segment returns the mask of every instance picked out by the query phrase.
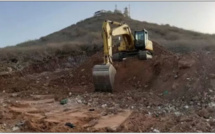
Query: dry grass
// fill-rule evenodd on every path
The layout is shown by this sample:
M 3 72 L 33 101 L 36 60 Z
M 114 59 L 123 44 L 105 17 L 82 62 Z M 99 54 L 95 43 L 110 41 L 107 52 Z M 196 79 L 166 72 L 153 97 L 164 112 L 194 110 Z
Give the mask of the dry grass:
M 101 49 L 99 45 L 93 44 L 89 45 L 89 44 L 80 43 L 76 42 L 65 42 L 61 43 L 50 43 L 46 45 L 35 45 L 31 46 L 13 47 L 9 47 L 1 49 L 0 50 L 0 60 L 1 64 L 0 67 L 0 71 L 7 71 L 7 67 L 10 67 L 16 70 L 21 70 L 29 65 L 37 63 L 38 64 L 43 63 L 47 63 L 51 60 L 55 58 L 59 59 L 71 56 L 84 55 L 90 55 Z

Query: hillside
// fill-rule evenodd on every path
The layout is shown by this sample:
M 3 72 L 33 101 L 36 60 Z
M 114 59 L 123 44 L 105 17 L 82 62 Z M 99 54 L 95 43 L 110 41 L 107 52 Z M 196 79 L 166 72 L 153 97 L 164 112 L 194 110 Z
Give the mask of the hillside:
M 70 26 L 46 36 L 39 38 L 41 39 L 24 42 L 12 47 L 7 47 L 0 50 L 0 63 L 8 64 L 7 67 L 3 65 L 0 68 L 0 70 L 8 70 L 7 68 L 8 66 L 16 70 L 21 70 L 30 64 L 35 63 L 48 62 L 54 58 L 65 57 L 77 55 L 81 55 L 85 54 L 90 55 L 102 49 L 102 45 L 101 30 L 102 22 L 107 19 L 120 22 L 125 22 L 131 27 L 132 31 L 136 30 L 140 30 L 144 28 L 149 31 L 149 38 L 170 50 L 174 52 L 181 53 L 188 53 L 194 51 L 203 50 L 210 51 L 215 50 L 215 39 L 213 35 L 204 34 L 175 27 L 168 25 L 160 25 L 151 23 L 144 21 L 140 21 L 132 19 L 125 17 L 121 14 L 105 13 L 100 16 L 88 18 Z M 118 38 L 114 38 L 115 43 Z
M 102 49 L 102 45 L 101 30 L 102 22 L 107 19 L 120 22 L 125 22 L 131 27 L 132 31 L 136 30 L 140 30 L 144 28 L 148 30 L 150 39 L 156 42 L 174 52 L 181 53 L 186 53 L 194 51 L 203 50 L 215 50 L 215 40 L 214 35 L 209 35 L 191 31 L 175 27 L 168 25 L 160 25 L 151 23 L 144 21 L 140 21 L 132 19 L 125 17 L 121 14 L 109 13 L 105 13 L 100 16 L 88 18 L 70 26 L 46 36 L 39 38 L 41 39 L 24 42 L 11 47 L 7 47 L 0 50 L 0 62 L 5 64 L 0 66 L 0 70 L 8 70 L 8 66 L 16 70 L 21 70 L 30 64 L 36 63 L 37 64 L 39 63 L 50 62 L 51 59 L 56 58 L 65 58 L 65 57 L 83 54 L 90 55 Z M 114 38 L 115 43 L 118 38 Z
M 124 22 L 126 23 L 131 27 L 132 31 L 136 30 L 140 30 L 144 28 L 148 30 L 149 31 L 150 39 L 155 41 L 164 46 L 172 48 L 172 46 L 177 47 L 182 46 L 188 49 L 192 49 L 190 48 L 196 49 L 193 47 L 200 47 L 201 44 L 205 48 L 211 45 L 215 45 L 215 40 L 213 36 L 212 35 L 204 34 L 175 27 L 168 25 L 169 24 L 164 25 L 160 25 L 151 23 L 144 21 L 140 21 L 132 19 L 125 17 L 122 14 L 106 13 L 101 16 L 94 17 L 88 18 L 61 30 L 53 33 L 44 37 L 42 37 L 38 40 L 18 44 L 18 46 L 39 45 L 46 45 L 52 43 L 66 43 L 66 42 L 71 44 L 74 43 L 94 44 L 102 45 L 101 34 L 101 30 L 102 22 L 107 19 L 120 22 Z M 196 45 L 194 46 L 191 45 Z

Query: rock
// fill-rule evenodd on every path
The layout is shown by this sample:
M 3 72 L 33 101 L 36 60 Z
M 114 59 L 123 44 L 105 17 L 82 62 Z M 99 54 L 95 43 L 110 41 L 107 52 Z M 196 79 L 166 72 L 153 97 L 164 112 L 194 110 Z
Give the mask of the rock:
M 205 109 L 203 109 L 199 111 L 198 114 L 199 116 L 205 118 L 205 119 L 209 119 L 210 115 L 208 111 Z
M 160 96 L 164 96 L 163 95 L 162 93 L 160 93 L 156 95 Z
M 62 70 L 58 68 L 59 69 L 57 69 L 53 72 L 58 73 L 62 71 Z
M 187 109 L 190 107 L 187 105 L 185 105 L 184 108 Z
M 153 95 L 153 92 L 149 92 L 149 95 Z
M 152 113 L 150 112 L 149 111 L 147 115 L 149 116 L 152 116 Z
M 191 100 L 189 104 L 192 105 L 195 103 L 192 101 Z
M 133 100 L 132 97 L 128 96 L 130 97 L 127 97 L 128 100 Z
M 109 132 L 115 132 L 117 129 L 118 128 L 112 127 L 106 127 L 106 131 Z
M 196 96 L 192 97 L 193 102 L 194 101 L 197 101 L 199 99 L 198 96 Z
M 210 108 L 211 107 L 215 107 L 215 102 L 212 102 L 208 104 Z
M 107 107 L 107 104 L 103 104 L 102 107 L 103 108 Z
M 48 82 L 43 84 L 43 85 L 47 87 L 48 85 L 49 87 L 49 83 Z
M 84 84 L 85 86 L 85 82 L 81 82 L 82 87 Z
M 71 73 L 68 75 L 73 78 L 75 76 Z
M 181 115 L 181 113 L 179 112 L 174 112 L 174 113 L 177 117 Z
M 178 77 L 178 75 L 174 75 L 174 78 L 177 79 Z
M 11 97 L 17 97 L 19 95 L 17 93 L 13 93 L 12 92 Z
M 185 59 L 183 60 L 179 60 L 178 63 L 178 68 L 181 69 L 186 69 L 191 67 L 195 62 L 194 60 L 189 60 Z
M 5 93 L 5 90 L 3 90 L 2 93 Z
M 215 74 L 211 74 L 208 76 L 212 79 L 215 79 Z
M 20 122 L 15 125 L 15 126 L 19 127 L 24 126 L 25 122 L 26 121 L 20 121 Z
M 161 132 L 157 129 L 153 129 L 153 132 L 158 133 L 159 133 Z
M 85 69 L 81 69 L 81 72 L 85 71 Z
M 69 96 L 73 95 L 71 94 L 73 93 L 69 92 Z
M 98 120 L 94 119 L 92 120 L 87 124 L 83 126 L 84 128 L 91 127 L 95 126 L 98 122 Z
M 3 103 L 2 106 L 5 107 L 8 105 L 5 103 Z
M 180 119 L 180 122 L 188 122 L 193 120 L 193 119 L 186 116 L 182 116 Z
M 174 82 L 172 86 L 172 89 L 175 90 L 176 90 L 179 85 L 178 83 Z
M 204 119 L 208 122 L 211 120 L 209 119 Z
M 185 78 L 189 81 L 191 81 L 191 78 Z
M 9 73 L 11 73 L 13 70 L 11 67 L 7 67 Z
M 78 103 L 82 103 L 82 100 L 77 100 Z
M 12 128 L 12 131 L 16 131 L 20 129 L 19 127 L 15 126 Z
M 75 62 L 75 59 L 73 57 L 69 56 L 67 60 L 69 60 L 67 61 L 71 63 Z
M 71 63 L 68 63 L 68 62 L 64 64 L 66 68 L 71 68 L 72 67 Z
M 108 114 L 106 111 L 104 112 L 103 113 L 102 111 L 101 116 L 107 116 Z

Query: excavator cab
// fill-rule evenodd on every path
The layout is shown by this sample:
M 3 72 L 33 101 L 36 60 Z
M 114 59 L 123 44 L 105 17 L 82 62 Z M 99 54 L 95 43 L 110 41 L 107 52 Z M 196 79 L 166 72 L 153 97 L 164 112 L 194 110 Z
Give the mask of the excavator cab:
M 139 31 L 135 31 L 134 34 L 134 45 L 136 49 L 137 51 L 138 49 L 138 53 L 137 54 L 139 59 L 142 60 L 152 59 L 153 44 L 152 43 L 148 38 L 148 31 L 144 29 L 145 30 Z
M 134 39 L 135 37 L 134 43 L 135 47 L 137 50 L 141 50 L 145 49 L 147 43 L 148 37 L 148 31 L 144 29 L 145 30 L 139 31 L 135 31 L 134 34 Z

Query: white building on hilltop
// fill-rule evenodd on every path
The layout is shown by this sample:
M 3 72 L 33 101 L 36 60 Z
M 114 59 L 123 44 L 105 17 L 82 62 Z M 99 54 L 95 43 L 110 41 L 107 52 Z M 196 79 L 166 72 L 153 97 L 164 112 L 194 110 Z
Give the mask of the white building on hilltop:
M 108 11 L 104 10 L 98 10 L 100 11 L 96 11 L 94 14 L 94 16 L 99 16 L 103 13 L 106 13 Z

